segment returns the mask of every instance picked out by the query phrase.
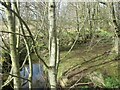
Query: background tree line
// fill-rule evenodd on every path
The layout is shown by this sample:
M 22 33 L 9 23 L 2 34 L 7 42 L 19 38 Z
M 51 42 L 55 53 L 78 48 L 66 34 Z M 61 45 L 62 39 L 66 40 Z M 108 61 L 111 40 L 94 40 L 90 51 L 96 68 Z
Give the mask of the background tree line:
M 100 76 L 100 73 L 96 73 L 96 69 L 101 69 L 102 65 L 107 66 L 114 64 L 115 66 L 118 65 L 117 69 L 118 73 L 117 74 L 119 78 L 119 55 L 120 49 L 119 51 L 120 45 L 120 29 L 119 21 L 120 15 L 119 16 L 120 8 L 119 2 L 99 2 L 101 1 L 93 2 L 66 2 L 68 3 L 62 2 L 55 2 L 55 0 L 49 0 L 49 2 L 42 1 L 38 2 L 19 2 L 18 0 L 8 1 L 0 0 L 1 8 L 0 7 L 1 15 L 1 31 L 0 29 L 2 44 L 0 47 L 2 48 L 2 56 L 1 60 L 2 64 L 2 73 L 5 79 L 3 77 L 3 83 L 2 87 L 4 87 L 13 81 L 13 85 L 14 89 L 18 89 L 18 90 L 22 87 L 23 83 L 21 79 L 29 81 L 29 89 L 32 89 L 33 85 L 33 63 L 39 62 L 44 68 L 44 75 L 46 82 L 49 81 L 46 87 L 58 89 L 56 88 L 65 87 L 73 88 L 77 86 L 84 86 L 86 85 L 92 87 L 98 86 L 101 87 L 105 87 L 105 83 L 101 77 L 97 77 L 102 81 L 96 80 L 97 82 L 94 82 L 93 76 L 97 75 Z M 25 65 L 29 65 L 29 77 L 27 78 L 21 77 L 20 73 L 22 69 Z M 89 57 L 89 52 L 91 52 L 97 45 L 102 47 L 105 52 L 99 55 L 96 55 L 97 51 L 101 51 L 99 49 L 93 53 L 93 57 Z M 73 53 L 77 48 L 79 51 L 79 55 L 73 55 L 69 53 Z M 108 46 L 106 51 L 104 44 Z M 83 50 L 87 55 L 81 53 Z M 80 56 L 78 61 L 76 57 L 80 55 Z M 82 49 L 82 47 L 88 49 Z M 90 80 L 90 83 L 86 82 Z M 95 84 L 98 82 L 101 84 Z M 119 86 L 118 83 L 117 81 L 117 86 Z M 69 61 L 69 57 L 71 58 Z M 71 59 L 75 57 L 75 59 Z M 85 74 L 82 76 L 80 75 Z

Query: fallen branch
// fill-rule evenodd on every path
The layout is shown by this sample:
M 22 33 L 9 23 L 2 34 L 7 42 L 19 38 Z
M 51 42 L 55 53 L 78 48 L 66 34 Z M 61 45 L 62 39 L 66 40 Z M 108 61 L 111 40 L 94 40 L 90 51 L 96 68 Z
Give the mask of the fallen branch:
M 95 59 L 99 60 L 96 58 L 101 58 L 105 55 L 107 55 L 111 52 L 109 51 L 107 51 L 102 54 L 94 57 L 89 60 L 88 60 L 84 62 L 79 65 L 76 66 L 76 65 L 71 68 L 67 69 L 63 74 L 63 76 L 67 75 L 69 72 L 74 71 L 74 70 L 83 66 L 88 63 L 95 62 L 97 60 Z
M 71 90 L 69 89 L 74 88 L 80 81 L 83 77 L 83 73 L 80 78 L 68 89 Z
M 109 61 L 108 61 L 98 64 L 91 66 L 88 67 L 80 71 L 74 73 L 70 75 L 69 74 L 67 78 L 69 79 L 76 75 L 84 72 L 93 68 L 106 64 L 116 61 L 119 61 L 119 59 L 114 59 Z
M 94 85 L 93 84 L 92 82 L 87 82 L 89 83 L 77 83 L 73 86 L 72 86 L 67 90 L 71 90 L 71 89 L 76 87 L 77 86 L 87 86 L 85 85 L 90 86 Z

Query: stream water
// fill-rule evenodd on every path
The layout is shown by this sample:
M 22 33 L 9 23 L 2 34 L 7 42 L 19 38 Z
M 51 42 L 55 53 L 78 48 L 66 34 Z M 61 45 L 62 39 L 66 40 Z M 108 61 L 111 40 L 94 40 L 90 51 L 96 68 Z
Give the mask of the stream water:
M 43 66 L 40 64 L 35 64 L 37 63 L 33 64 L 33 83 L 32 81 L 33 85 L 33 88 L 41 88 L 45 87 L 45 80 L 43 76 L 44 76 L 43 70 Z M 21 75 L 21 77 L 28 78 L 29 74 L 29 66 L 27 65 L 24 67 L 23 68 L 20 73 Z M 28 88 L 28 84 L 27 80 L 23 80 L 22 78 L 22 84 L 23 84 L 22 88 Z

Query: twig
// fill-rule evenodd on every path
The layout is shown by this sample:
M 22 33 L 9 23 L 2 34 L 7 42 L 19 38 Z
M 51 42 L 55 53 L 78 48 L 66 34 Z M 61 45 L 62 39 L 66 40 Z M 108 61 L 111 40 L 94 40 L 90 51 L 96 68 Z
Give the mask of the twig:
M 99 40 L 92 46 L 93 41 L 91 39 L 90 45 L 91 46 L 89 46 L 87 51 L 92 50 L 94 46 L 95 47 L 102 39 Z
M 8 28 L 8 27 L 2 14 L 0 13 L 2 17 L 2 20 L 7 28 Z
M 13 78 L 9 75 L 7 79 L 4 83 L 4 85 L 2 85 L 2 88 L 7 85 L 11 82 Z M 10 74 L 12 74 L 12 72 L 13 68 L 11 68 Z
M 70 88 L 68 89 L 71 90 L 69 89 L 74 88 L 82 78 L 83 76 L 83 72 L 81 76 Z
M 74 42 L 71 47 L 67 53 L 61 60 L 63 60 L 65 57 L 66 59 L 66 57 L 71 51 L 75 45 L 79 37 L 80 32 L 84 26 L 85 21 L 86 22 L 88 15 L 86 15 L 86 17 L 83 23 L 82 24 L 82 25 L 78 33 Z
M 5 47 L 0 45 L 0 46 L 3 50 L 7 51 L 8 54 L 9 52 L 9 50 L 5 48 Z
M 9 48 L 5 41 L 4 40 L 1 34 L 0 36 L 5 47 L 9 50 Z
M 23 77 L 19 77 L 15 75 L 9 73 L 9 74 L 2 73 L 5 75 L 9 75 L 13 77 L 16 77 L 21 79 L 26 80 L 30 82 L 32 82 L 30 80 Z
M 72 87 L 68 90 L 70 90 L 75 87 L 77 86 L 83 86 L 88 85 L 89 87 L 89 85 L 94 83 L 90 82 L 87 82 L 89 83 L 78 83 L 74 85 L 74 87 Z
M 17 33 L 6 31 L 0 31 L 0 32 L 5 33 L 10 33 L 18 35 L 25 37 L 29 37 L 31 36 L 26 36 L 19 33 Z

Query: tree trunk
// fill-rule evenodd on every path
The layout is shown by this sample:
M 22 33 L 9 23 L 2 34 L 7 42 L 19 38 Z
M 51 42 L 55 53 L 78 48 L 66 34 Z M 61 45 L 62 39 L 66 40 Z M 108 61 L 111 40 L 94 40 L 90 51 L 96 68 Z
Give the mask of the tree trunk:
M 117 32 L 116 30 L 118 37 L 118 77 L 120 81 L 120 2 L 118 2 L 117 5 L 117 24 L 118 22 Z
M 32 59 L 30 51 L 29 41 L 28 43 L 26 36 L 25 38 L 25 33 L 22 22 L 20 22 L 22 21 L 18 19 L 18 21 L 21 27 L 22 33 L 24 36 L 24 41 L 26 46 L 28 59 L 29 61 L 29 75 L 28 79 L 30 80 L 29 85 L 29 90 L 32 90 L 32 82 L 33 70 Z M 20 15 L 19 8 L 18 10 L 17 3 L 14 3 L 16 11 L 18 14 L 19 15 Z
M 2 71 L 2 48 L 0 46 L 0 52 L 1 50 L 0 55 L 0 90 L 2 89 L 2 73 L 1 75 Z M 2 45 L 2 41 L 0 37 L 0 44 L 2 47 L 1 43 Z M 1 36 L 1 32 L 0 34 Z
M 16 77 L 15 76 L 13 82 L 14 84 L 14 89 L 19 90 L 21 86 L 20 80 L 21 79 L 17 77 L 20 77 L 19 63 L 17 51 L 16 46 L 16 35 L 14 34 L 15 32 L 15 24 L 13 16 L 11 11 L 7 9 L 6 11 L 6 15 L 8 23 L 8 28 L 9 32 L 13 32 L 11 33 L 9 33 L 9 37 L 10 49 L 10 53 L 12 64 L 13 69 L 14 67 L 13 72 L 13 73 Z M 10 9 L 11 7 L 11 3 L 10 2 L 6 2 L 9 7 Z
M 58 74 L 58 70 L 60 61 L 60 57 L 59 44 L 59 39 L 57 37 L 57 54 L 56 67 L 56 74 Z
M 49 65 L 50 67 L 48 71 L 49 79 L 50 87 L 51 89 L 54 88 L 56 89 L 56 85 L 57 79 L 56 81 L 57 77 L 56 72 L 56 67 L 57 53 L 57 47 L 56 32 L 56 26 L 55 22 L 56 24 L 55 20 L 56 22 L 55 13 L 55 1 L 53 0 L 49 0 L 48 14 L 49 24 Z
M 120 80 L 120 72 L 119 74 L 120 70 L 120 59 L 119 61 L 120 57 L 120 2 L 116 2 L 118 3 L 115 3 L 116 4 L 116 8 L 115 9 L 114 4 L 113 2 L 112 5 L 112 12 L 113 18 L 113 22 L 115 26 L 115 34 L 116 32 L 115 40 L 116 54 L 118 55 L 117 60 L 118 58 L 118 76 Z
M 119 50 L 118 46 L 119 48 L 118 44 L 119 46 L 119 41 L 118 32 L 116 31 L 120 31 L 118 29 L 118 24 L 116 20 L 116 15 L 114 5 L 112 2 L 112 17 L 115 28 L 115 30 L 114 35 L 115 33 L 114 40 L 114 45 L 113 50 L 117 55 L 119 52 L 118 48 Z

